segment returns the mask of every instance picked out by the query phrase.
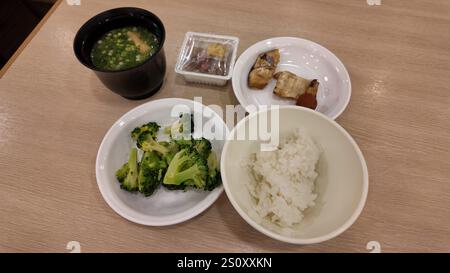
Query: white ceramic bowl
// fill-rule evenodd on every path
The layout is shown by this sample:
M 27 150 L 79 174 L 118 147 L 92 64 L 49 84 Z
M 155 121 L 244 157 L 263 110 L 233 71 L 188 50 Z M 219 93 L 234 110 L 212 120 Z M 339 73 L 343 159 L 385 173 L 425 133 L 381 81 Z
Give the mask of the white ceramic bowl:
M 98 151 L 96 163 L 96 177 L 101 194 L 110 207 L 120 215 L 129 220 L 143 225 L 158 226 L 170 225 L 185 221 L 197 215 L 206 209 L 219 197 L 223 190 L 222 185 L 212 191 L 195 190 L 191 189 L 185 192 L 181 191 L 171 191 L 161 187 L 155 191 L 153 195 L 145 198 L 142 194 L 131 193 L 121 190 L 115 176 L 116 170 L 127 160 L 129 151 L 133 144 L 129 134 L 133 128 L 152 121 L 158 122 L 163 128 L 173 123 L 177 118 L 171 116 L 171 110 L 177 105 L 203 114 L 203 125 L 209 120 L 223 135 L 220 140 L 214 140 L 212 135 L 204 132 L 203 136 L 211 141 L 213 149 L 218 157 L 220 157 L 224 137 L 228 133 L 228 129 L 222 119 L 212 110 L 194 101 L 183 99 L 162 99 L 149 102 L 132 109 L 116 121 L 105 136 Z M 164 135 L 162 134 L 158 138 L 164 141 Z
M 345 109 L 349 102 L 351 95 L 351 83 L 349 75 L 343 63 L 331 52 L 322 46 L 311 41 L 299 38 L 287 37 L 277 37 L 258 42 L 250 47 L 242 53 L 235 64 L 232 81 L 233 88 L 235 95 L 240 103 L 246 108 L 248 112 L 252 112 L 252 108 L 248 107 L 250 105 L 260 106 L 261 105 L 295 105 L 295 100 L 277 97 L 273 92 L 276 82 L 275 78 L 262 90 L 248 88 L 248 74 L 258 55 L 264 52 L 277 48 L 280 50 L 280 62 L 277 67 L 277 71 L 289 71 L 297 75 L 307 79 L 317 79 L 319 82 L 319 88 L 317 96 L 318 105 L 316 110 L 335 120 Z
M 358 146 L 349 134 L 338 124 L 324 115 L 310 109 L 293 106 L 283 106 L 279 108 L 280 128 L 280 139 L 291 133 L 294 128 L 301 128 L 310 135 L 322 151 L 317 168 L 319 175 L 316 181 L 315 191 L 318 195 L 315 206 L 306 210 L 304 219 L 288 236 L 280 229 L 273 228 L 266 222 L 254 218 L 254 204 L 245 184 L 253 178 L 243 163 L 248 162 L 249 156 L 260 148 L 260 141 L 254 140 L 232 140 L 253 121 L 261 115 L 262 111 L 250 115 L 240 121 L 230 134 L 222 152 L 221 165 L 222 179 L 227 196 L 238 213 L 252 226 L 259 231 L 275 239 L 286 242 L 298 244 L 306 244 L 317 243 L 328 240 L 342 233 L 352 225 L 360 214 L 364 206 L 368 191 L 368 172 L 364 158 Z

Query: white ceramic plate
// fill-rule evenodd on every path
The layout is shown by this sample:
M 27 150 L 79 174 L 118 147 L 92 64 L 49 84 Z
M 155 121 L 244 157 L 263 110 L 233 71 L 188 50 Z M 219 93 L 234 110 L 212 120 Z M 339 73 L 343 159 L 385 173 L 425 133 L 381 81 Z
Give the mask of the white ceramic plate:
M 277 67 L 277 71 L 289 71 L 297 75 L 307 79 L 317 79 L 319 82 L 319 88 L 317 96 L 318 105 L 316 110 L 335 120 L 345 109 L 350 99 L 351 93 L 351 84 L 349 75 L 345 67 L 342 63 L 335 55 L 325 48 L 318 44 L 305 39 L 289 37 L 279 37 L 265 40 L 257 43 L 248 48 L 239 58 L 235 64 L 232 81 L 233 89 L 238 101 L 246 108 L 249 113 L 253 110 L 247 106 L 252 105 L 258 106 L 265 105 L 295 105 L 295 100 L 280 98 L 272 93 L 276 83 L 275 79 L 271 80 L 267 87 L 261 90 L 249 88 L 247 82 L 249 72 L 259 54 L 277 48 L 280 50 L 280 62 Z
M 121 189 L 115 177 L 116 170 L 127 160 L 129 151 L 133 144 L 130 134 L 133 128 L 154 120 L 164 128 L 172 123 L 178 118 L 172 117 L 171 112 L 174 106 L 179 105 L 187 107 L 197 113 L 203 114 L 203 125 L 208 121 L 213 123 L 215 128 L 225 136 L 229 131 L 221 117 L 212 110 L 194 101 L 183 99 L 162 99 L 149 102 L 132 109 L 115 122 L 105 136 L 98 151 L 96 163 L 96 177 L 101 194 L 110 207 L 120 215 L 129 220 L 140 224 L 154 226 L 161 226 L 179 223 L 194 217 L 206 209 L 219 197 L 223 190 L 222 185 L 210 192 L 201 190 L 175 191 L 168 190 L 163 187 L 159 187 L 152 196 L 148 197 L 135 193 L 130 193 Z M 209 134 L 204 132 L 203 136 L 211 141 L 212 147 L 219 159 L 220 157 L 224 140 L 216 140 Z M 157 138 L 163 141 L 165 136 L 161 133 Z M 197 131 L 194 135 L 199 136 Z
M 307 108 L 292 106 L 282 106 L 279 110 L 280 139 L 290 135 L 294 129 L 300 128 L 312 138 L 321 150 L 320 158 L 316 169 L 318 176 L 315 182 L 315 192 L 318 196 L 315 201 L 316 205 L 306 210 L 302 222 L 288 232 L 256 216 L 254 205 L 254 200 L 249 193 L 246 185 L 253 177 L 243 163 L 248 162 L 251 154 L 258 151 L 261 142 L 256 140 L 227 140 L 222 153 L 221 164 L 222 181 L 227 195 L 233 206 L 242 217 L 252 226 L 259 231 L 275 239 L 286 242 L 298 244 L 309 244 L 323 242 L 341 234 L 355 222 L 364 207 L 368 191 L 368 173 L 365 160 L 357 144 L 347 132 L 334 121 L 322 114 Z M 240 121 L 230 134 L 230 138 L 241 134 L 265 111 L 261 111 L 250 115 Z

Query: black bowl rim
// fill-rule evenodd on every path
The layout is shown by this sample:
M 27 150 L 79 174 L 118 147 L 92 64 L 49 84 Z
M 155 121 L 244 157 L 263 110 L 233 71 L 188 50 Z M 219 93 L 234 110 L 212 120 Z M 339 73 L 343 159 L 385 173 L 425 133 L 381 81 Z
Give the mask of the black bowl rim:
M 104 12 L 99 13 L 92 17 L 83 24 L 79 29 L 76 34 L 74 38 L 73 47 L 74 52 L 77 58 L 83 65 L 92 70 L 105 73 L 114 73 L 128 71 L 138 68 L 144 65 L 153 59 L 154 59 L 157 54 L 162 50 L 165 40 L 165 28 L 160 18 L 153 13 L 147 10 L 141 8 L 135 7 L 118 7 L 120 8 L 115 8 L 103 11 Z M 121 11 L 124 10 L 133 10 L 141 12 L 148 13 L 148 15 L 153 16 L 160 25 L 161 25 L 162 37 L 157 50 L 153 55 L 140 64 L 129 68 L 118 70 L 109 70 L 101 69 L 93 65 L 90 65 L 83 60 L 77 53 L 76 48 L 76 42 L 78 37 L 81 30 L 85 28 L 87 24 L 95 20 L 102 15 L 106 13 L 111 12 Z

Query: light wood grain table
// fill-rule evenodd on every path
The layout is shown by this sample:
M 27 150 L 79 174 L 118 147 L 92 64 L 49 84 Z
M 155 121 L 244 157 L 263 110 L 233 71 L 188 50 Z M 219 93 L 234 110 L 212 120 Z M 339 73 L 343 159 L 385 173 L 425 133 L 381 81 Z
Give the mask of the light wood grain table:
M 380 242 L 382 252 L 450 251 L 450 1 L 406 1 L 382 0 L 381 6 L 370 6 L 363 0 L 274 1 L 105 1 L 81 0 L 81 6 L 70 6 L 63 0 L 0 79 L 0 251 L 68 252 L 65 245 L 70 241 L 79 241 L 83 252 L 173 252 L 177 251 L 236 252 L 368 252 L 365 245 L 370 241 Z M 173 72 L 178 51 L 186 31 L 209 32 L 240 37 L 239 53 L 257 41 L 276 36 L 293 36 L 313 40 L 333 51 L 345 64 L 351 76 L 353 91 L 349 106 L 337 120 L 355 139 L 364 153 L 369 168 L 370 186 L 366 206 L 357 222 L 341 236 L 321 244 L 306 246 L 291 245 L 270 239 L 250 227 L 234 210 L 224 194 L 206 211 L 192 220 L 171 227 L 148 227 L 135 224 L 120 217 L 105 203 L 97 187 L 95 176 L 95 157 L 102 138 L 113 122 L 125 112 L 149 100 L 170 97 L 191 98 L 202 95 L 204 104 L 237 104 L 230 85 L 220 88 L 187 84 Z M 165 48 L 167 60 L 167 76 L 163 89 L 150 99 L 139 101 L 128 101 L 107 90 L 92 73 L 78 62 L 73 53 L 72 44 L 75 33 L 84 22 L 99 12 L 118 6 L 136 6 L 150 10 L 158 15 L 165 24 L 167 33 Z

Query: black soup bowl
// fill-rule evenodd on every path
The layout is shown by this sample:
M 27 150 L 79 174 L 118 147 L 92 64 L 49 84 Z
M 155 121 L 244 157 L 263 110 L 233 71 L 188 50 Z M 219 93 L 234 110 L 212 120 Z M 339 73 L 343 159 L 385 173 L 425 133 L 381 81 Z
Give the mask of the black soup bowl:
M 74 51 L 76 56 L 81 63 L 93 71 L 103 83 L 107 87 L 114 92 L 128 99 L 141 99 L 146 98 L 156 93 L 162 86 L 166 70 L 166 62 L 163 47 L 165 39 L 165 29 L 163 24 L 157 16 L 147 10 L 131 7 L 124 7 L 105 11 L 95 16 L 89 20 L 80 28 L 75 37 L 74 42 Z M 159 42 L 159 46 L 155 53 L 142 63 L 136 66 L 127 69 L 114 71 L 104 70 L 93 65 L 91 58 L 91 51 L 95 43 L 106 33 L 111 30 L 129 26 L 139 26 L 144 27 L 157 36 Z

